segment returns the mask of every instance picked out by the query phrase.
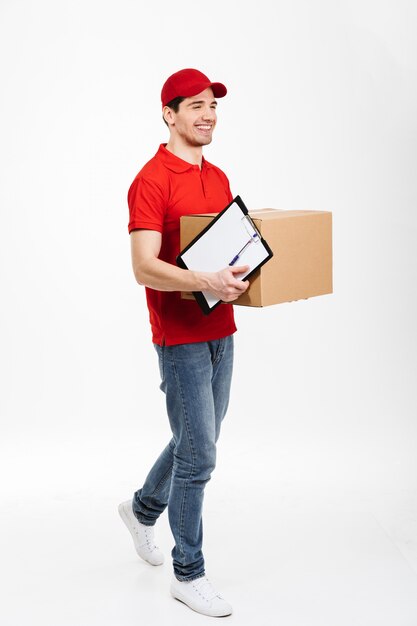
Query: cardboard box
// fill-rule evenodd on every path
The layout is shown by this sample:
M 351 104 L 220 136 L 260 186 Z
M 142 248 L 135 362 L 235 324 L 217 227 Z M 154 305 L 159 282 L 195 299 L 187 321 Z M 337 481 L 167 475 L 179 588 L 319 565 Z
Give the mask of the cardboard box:
M 249 289 L 232 304 L 260 307 L 332 293 L 332 213 L 327 211 L 264 209 L 248 211 L 257 228 L 272 249 L 274 256 L 251 277 Z M 206 227 L 216 214 L 185 215 L 180 219 L 181 250 Z M 181 296 L 188 299 L 193 298 L 193 294 L 184 292 Z

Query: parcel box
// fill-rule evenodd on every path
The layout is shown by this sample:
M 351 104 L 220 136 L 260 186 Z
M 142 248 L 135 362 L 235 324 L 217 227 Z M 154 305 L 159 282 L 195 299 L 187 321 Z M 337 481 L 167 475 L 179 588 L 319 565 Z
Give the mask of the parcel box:
M 251 210 L 249 214 L 259 232 L 272 249 L 274 256 L 249 279 L 250 285 L 247 291 L 232 304 L 259 307 L 302 299 L 332 293 L 332 213 L 327 211 L 267 209 Z M 204 229 L 217 214 L 197 214 L 180 217 L 181 245 L 181 250 Z M 183 292 L 181 297 L 189 299 L 194 297 L 190 292 Z

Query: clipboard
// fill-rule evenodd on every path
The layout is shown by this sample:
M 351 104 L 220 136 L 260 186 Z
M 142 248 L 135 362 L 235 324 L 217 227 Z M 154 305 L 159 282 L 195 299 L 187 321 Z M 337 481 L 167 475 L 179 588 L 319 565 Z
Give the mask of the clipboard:
M 230 204 L 225 207 L 181 252 L 176 259 L 178 266 L 184 269 L 206 272 L 217 272 L 230 265 L 250 265 L 249 271 L 241 275 L 241 280 L 248 279 L 263 265 L 272 258 L 273 252 L 254 224 L 245 205 L 240 196 L 236 196 Z M 192 293 L 204 314 L 208 315 L 222 302 L 209 291 L 199 291 Z

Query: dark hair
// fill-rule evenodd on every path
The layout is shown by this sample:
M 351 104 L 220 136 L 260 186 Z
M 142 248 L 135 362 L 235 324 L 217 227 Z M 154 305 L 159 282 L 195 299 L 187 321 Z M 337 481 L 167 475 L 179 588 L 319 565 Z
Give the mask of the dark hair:
M 165 105 L 172 109 L 173 109 L 173 111 L 177 113 L 179 109 L 179 106 L 181 103 L 185 98 L 185 97 L 178 96 L 170 101 L 170 102 Z M 169 126 L 164 117 L 162 115 L 164 123 L 168 126 Z

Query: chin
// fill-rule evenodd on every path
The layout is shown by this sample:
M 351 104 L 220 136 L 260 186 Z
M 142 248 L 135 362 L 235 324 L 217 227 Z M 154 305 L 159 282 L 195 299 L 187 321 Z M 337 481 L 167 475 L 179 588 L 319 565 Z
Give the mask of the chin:
M 211 143 L 212 141 L 212 137 L 208 138 L 195 139 L 191 141 L 190 140 L 190 145 L 191 145 L 195 147 L 199 147 L 204 146 Z
M 200 144 L 202 145 L 206 145 L 211 143 L 212 141 L 212 137 L 208 137 L 206 138 L 201 138 L 200 140 Z

